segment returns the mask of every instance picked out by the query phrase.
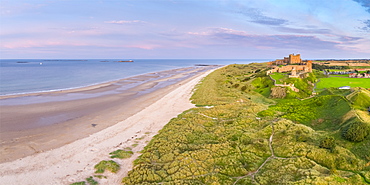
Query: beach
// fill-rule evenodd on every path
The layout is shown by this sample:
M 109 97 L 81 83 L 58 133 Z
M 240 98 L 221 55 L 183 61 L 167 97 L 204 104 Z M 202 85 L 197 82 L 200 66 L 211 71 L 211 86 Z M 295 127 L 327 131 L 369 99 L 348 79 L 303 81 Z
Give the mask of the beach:
M 117 174 L 105 173 L 106 179 L 99 180 L 103 184 L 119 184 L 122 178 L 132 168 L 132 162 L 150 139 L 172 118 L 184 111 L 193 107 L 189 99 L 195 85 L 210 72 L 220 66 L 204 66 L 200 67 L 191 67 L 152 73 L 83 88 L 61 91 L 9 96 L 1 98 L 1 146 L 0 182 L 7 184 L 68 184 L 82 180 L 94 174 L 94 165 L 103 160 L 110 160 L 108 153 L 127 147 L 131 147 L 134 154 L 131 158 L 122 160 L 114 160 L 120 164 L 121 169 Z

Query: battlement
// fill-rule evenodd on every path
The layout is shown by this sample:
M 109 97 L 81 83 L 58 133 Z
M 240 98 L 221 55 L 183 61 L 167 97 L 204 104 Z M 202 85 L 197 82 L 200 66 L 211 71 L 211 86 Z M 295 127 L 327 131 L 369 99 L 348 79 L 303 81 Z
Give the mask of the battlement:
M 302 61 L 300 57 L 300 54 L 298 54 L 294 55 L 294 53 L 289 55 L 289 59 L 288 64 L 297 64 L 302 63 Z

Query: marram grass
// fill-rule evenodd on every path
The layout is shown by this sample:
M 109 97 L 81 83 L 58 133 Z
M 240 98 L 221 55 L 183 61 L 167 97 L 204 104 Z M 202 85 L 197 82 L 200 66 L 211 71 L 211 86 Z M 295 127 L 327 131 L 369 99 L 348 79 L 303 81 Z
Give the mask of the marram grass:
M 347 114 L 351 109 L 347 101 L 336 95 L 325 96 L 321 98 L 303 100 L 284 100 L 277 104 L 266 96 L 271 85 L 260 80 L 257 84 L 256 79 L 266 78 L 264 64 L 252 64 L 248 65 L 230 65 L 215 71 L 206 77 L 196 88 L 192 100 L 198 107 L 186 111 L 170 121 L 150 142 L 134 162 L 134 167 L 122 181 L 125 184 L 252 184 L 370 184 L 370 141 L 369 137 L 360 143 L 355 143 L 345 140 L 341 135 L 343 127 L 349 125 L 346 121 L 353 119 L 353 114 Z M 326 138 L 330 138 L 327 142 L 322 143 Z M 260 84 L 265 86 L 255 87 Z M 262 95 L 257 92 L 261 91 Z

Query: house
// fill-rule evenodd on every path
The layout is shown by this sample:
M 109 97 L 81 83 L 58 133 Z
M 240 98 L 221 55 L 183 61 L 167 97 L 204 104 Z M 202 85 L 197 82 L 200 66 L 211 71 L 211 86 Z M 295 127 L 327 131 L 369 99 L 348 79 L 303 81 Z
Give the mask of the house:
M 349 76 L 351 78 L 370 78 L 370 74 L 366 73 L 350 73 Z
M 356 78 L 357 77 L 357 73 L 350 73 L 349 76 L 351 78 Z

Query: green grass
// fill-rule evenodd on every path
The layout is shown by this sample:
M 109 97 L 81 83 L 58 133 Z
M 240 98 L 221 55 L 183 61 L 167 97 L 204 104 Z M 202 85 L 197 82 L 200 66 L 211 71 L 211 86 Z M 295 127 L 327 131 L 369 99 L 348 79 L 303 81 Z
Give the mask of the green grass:
M 335 95 L 346 96 L 352 93 L 353 92 L 349 89 L 341 89 L 335 88 L 331 87 L 333 88 L 328 88 L 324 90 L 319 93 L 319 96 L 326 95 Z
M 349 75 L 347 74 L 332 74 L 329 76 L 334 77 L 349 77 Z
M 283 82 L 279 80 L 282 79 L 285 77 L 287 77 L 287 75 L 282 73 L 278 73 L 276 72 L 272 74 L 269 75 L 276 81 L 276 84 L 283 84 Z
M 124 159 L 129 158 L 133 155 L 133 152 L 131 151 L 121 150 L 117 150 L 108 154 L 112 155 L 109 157 L 114 158 Z
M 98 164 L 93 167 L 96 169 L 95 173 L 104 173 L 106 169 L 107 170 L 111 171 L 112 173 L 116 173 L 120 168 L 118 164 L 114 161 L 113 160 L 107 161 L 104 160 L 104 161 L 99 162 Z
M 266 71 L 259 71 L 258 73 L 254 73 L 255 71 L 263 69 L 262 67 L 266 67 L 266 64 L 262 64 L 256 63 L 257 64 L 241 65 L 230 65 L 226 67 L 220 69 L 213 72 L 206 77 L 196 86 L 195 91 L 191 98 L 192 102 L 198 107 L 220 105 L 229 103 L 234 102 L 240 99 L 258 98 L 258 101 L 269 101 L 253 92 L 256 88 L 252 82 L 256 77 L 266 79 L 262 82 L 261 86 L 272 86 L 272 80 L 266 76 Z M 268 87 L 262 90 L 268 95 L 269 91 Z
M 86 185 L 86 182 L 84 181 L 80 181 L 82 182 L 76 182 L 69 185 Z
M 316 88 L 318 90 L 322 90 L 326 88 L 335 87 L 337 88 L 343 86 L 357 87 L 370 88 L 370 79 L 368 78 L 345 78 L 335 77 L 331 77 L 329 78 L 321 78 L 319 83 L 317 83 Z
M 90 178 L 86 178 L 86 180 L 89 184 L 90 185 L 98 185 L 99 183 L 98 182 L 94 180 L 92 176 L 88 177 Z
M 339 72 L 348 71 L 348 69 L 326 69 L 330 72 Z
M 290 88 L 287 88 L 286 96 L 284 98 L 290 99 L 301 98 L 305 98 L 311 96 L 311 95 L 313 91 L 313 85 L 317 80 L 316 74 L 320 75 L 321 74 L 316 72 L 314 73 L 308 73 L 308 76 L 305 78 L 289 78 L 286 74 L 280 73 L 275 73 L 270 75 L 270 77 L 274 79 L 276 82 L 276 84 L 285 84 L 283 83 L 290 84 L 294 84 L 295 88 L 299 89 L 299 92 L 292 91 Z M 266 89 L 260 88 L 264 86 L 254 82 L 255 87 L 257 88 L 256 92 L 258 92 L 267 97 L 269 97 L 265 95 L 269 95 L 271 94 L 266 93 L 270 91 L 271 87 L 269 89 L 265 88 Z
M 100 179 L 104 179 L 102 178 L 107 179 L 107 176 L 99 175 L 94 175 L 94 177 L 96 177 Z
M 266 97 L 269 97 L 271 92 L 271 88 L 273 85 L 273 81 L 268 77 L 259 77 L 255 79 L 254 79 L 252 83 L 256 89 L 253 91 L 257 92 Z
M 92 176 L 88 177 L 90 178 L 86 178 L 86 181 L 87 181 L 89 185 L 98 185 L 99 183 L 98 182 L 94 180 Z M 79 181 L 81 182 L 76 182 L 69 185 L 86 185 L 86 182 L 85 181 Z
M 349 99 L 357 109 L 363 110 L 367 110 L 370 106 L 370 92 L 366 90 L 363 89 L 358 92 L 354 92 L 355 94 L 350 96 L 350 99 Z
M 370 66 L 349 66 L 351 70 L 352 69 L 365 68 L 370 70 Z
M 301 101 L 296 99 L 290 100 L 282 100 L 277 104 L 272 106 L 267 110 L 272 110 L 278 112 L 284 112 L 280 117 L 285 118 L 295 121 L 297 123 L 304 124 L 318 130 L 332 129 L 337 129 L 341 121 L 341 117 L 345 115 L 351 108 L 347 101 L 342 96 L 332 95 L 328 95 L 324 96 L 316 97 Z
M 134 167 L 121 182 L 127 184 L 241 184 L 361 184 L 370 176 L 368 172 L 370 168 L 365 166 L 370 158 L 370 137 L 359 143 L 347 141 L 341 137 L 341 128 L 347 126 L 346 121 L 353 119 L 354 114 L 349 114 L 350 107 L 349 102 L 339 95 L 325 95 L 304 100 L 290 99 L 276 100 L 277 105 L 270 105 L 275 102 L 254 91 L 268 87 L 264 86 L 263 66 L 253 65 L 231 65 L 214 72 L 205 78 L 202 83 L 198 86 L 191 100 L 200 107 L 188 110 L 174 118 L 158 132 L 143 150 L 141 155 L 134 162 Z M 321 142 L 330 137 L 330 147 Z M 202 105 L 213 105 L 213 108 L 203 108 Z M 241 86 L 249 87 L 242 91 Z M 271 147 L 276 157 L 272 157 L 272 152 Z

